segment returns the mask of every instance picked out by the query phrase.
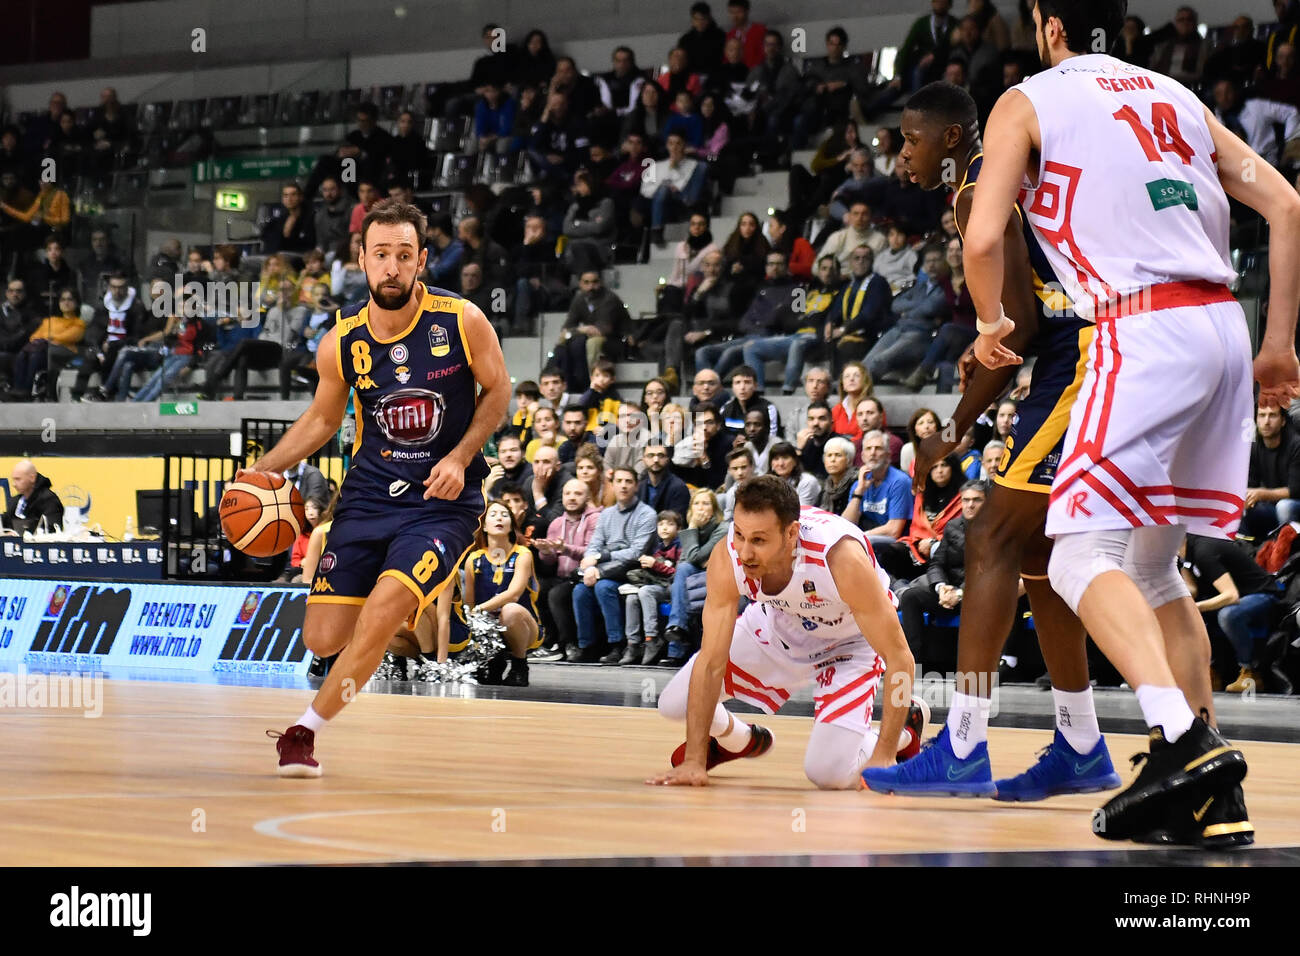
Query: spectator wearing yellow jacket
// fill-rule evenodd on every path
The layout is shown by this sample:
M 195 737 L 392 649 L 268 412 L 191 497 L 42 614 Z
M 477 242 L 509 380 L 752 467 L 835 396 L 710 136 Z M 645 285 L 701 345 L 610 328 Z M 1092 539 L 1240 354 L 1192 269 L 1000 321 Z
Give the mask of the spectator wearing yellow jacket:
M 38 396 L 53 401 L 57 400 L 57 373 L 78 353 L 78 346 L 85 334 L 85 323 L 81 317 L 79 294 L 73 288 L 65 288 L 59 291 L 58 301 L 60 313 L 43 320 L 15 359 L 11 400 L 30 400 L 39 374 L 45 373 L 45 382 Z
M 0 202 L 0 210 L 12 218 L 33 226 L 43 226 L 52 232 L 64 232 L 71 222 L 71 203 L 68 192 L 55 183 L 46 182 L 41 185 L 39 193 L 30 204 L 20 207 Z

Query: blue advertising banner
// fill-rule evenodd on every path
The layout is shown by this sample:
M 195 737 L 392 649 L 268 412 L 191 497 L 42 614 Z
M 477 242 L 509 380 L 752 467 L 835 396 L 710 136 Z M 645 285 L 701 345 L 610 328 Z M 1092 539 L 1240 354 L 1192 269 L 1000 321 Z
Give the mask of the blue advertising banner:
M 15 538 L 0 539 L 0 576 L 21 576 L 47 578 L 54 576 L 112 578 L 160 581 L 163 576 L 163 548 L 155 542 L 121 543 L 117 542 L 75 544 L 69 543 L 27 543 Z
M 87 671 L 115 664 L 196 671 L 305 675 L 312 659 L 301 639 L 308 590 L 278 586 L 202 585 L 183 583 L 96 582 L 49 579 L 1 579 L 0 584 L 0 658 L 45 668 Z

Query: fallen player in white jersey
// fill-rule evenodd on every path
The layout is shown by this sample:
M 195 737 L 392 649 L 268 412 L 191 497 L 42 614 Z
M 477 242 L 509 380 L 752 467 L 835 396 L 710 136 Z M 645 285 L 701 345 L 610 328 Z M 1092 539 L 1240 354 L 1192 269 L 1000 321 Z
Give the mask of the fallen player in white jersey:
M 805 774 L 822 789 L 858 789 L 865 766 L 887 766 L 916 753 L 928 714 L 924 702 L 911 696 L 914 661 L 897 616 L 896 602 L 861 530 L 843 518 L 800 503 L 792 487 L 775 476 L 760 476 L 743 481 L 737 488 L 734 518 L 725 548 L 715 548 L 709 562 L 701 649 L 670 682 L 658 700 L 662 715 L 687 722 L 687 739 L 671 757 L 672 769 L 646 783 L 700 786 L 708 784 L 707 771 L 726 761 L 763 755 L 772 745 L 771 731 L 744 722 L 723 707 L 720 700 L 733 696 L 772 714 L 803 684 L 816 682 L 814 726 L 805 757 Z M 871 726 L 872 709 L 884 676 L 883 714 L 879 736 Z M 752 601 L 737 619 L 736 610 L 741 595 Z

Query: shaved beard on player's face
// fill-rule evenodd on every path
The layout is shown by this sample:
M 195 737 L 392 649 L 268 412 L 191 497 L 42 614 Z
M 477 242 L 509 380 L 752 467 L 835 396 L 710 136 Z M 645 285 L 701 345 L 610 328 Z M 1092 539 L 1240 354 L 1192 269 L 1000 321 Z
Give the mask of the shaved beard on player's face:
M 761 580 L 770 576 L 787 576 L 792 572 L 795 542 L 798 534 L 798 522 L 783 529 L 774 512 L 767 510 L 753 512 L 738 506 L 733 513 L 734 545 L 745 575 L 754 580 Z
M 906 111 L 902 120 L 906 145 L 902 158 L 910 178 L 924 190 L 932 190 L 943 184 L 943 175 L 945 171 L 944 152 L 942 141 L 943 127 L 930 117 Z M 954 188 L 958 184 L 950 183 Z

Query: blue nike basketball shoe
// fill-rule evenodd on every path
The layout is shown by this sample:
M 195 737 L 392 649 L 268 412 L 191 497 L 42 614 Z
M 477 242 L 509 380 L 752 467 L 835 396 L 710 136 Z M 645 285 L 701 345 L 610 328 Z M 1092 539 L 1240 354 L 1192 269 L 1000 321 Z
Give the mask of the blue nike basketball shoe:
M 986 742 L 981 742 L 966 759 L 957 758 L 950 745 L 948 729 L 946 724 L 938 735 L 925 742 L 919 754 L 913 758 L 890 768 L 865 768 L 861 774 L 866 788 L 876 792 L 923 796 L 992 797 L 996 792 L 992 777 Z
M 1052 744 L 1040 751 L 1038 761 L 1025 772 L 1015 777 L 996 781 L 995 800 L 1011 802 L 1032 802 L 1063 794 L 1089 793 L 1117 788 L 1121 785 L 1121 778 L 1114 768 L 1103 736 L 1088 754 L 1082 756 L 1076 752 L 1057 728 Z

